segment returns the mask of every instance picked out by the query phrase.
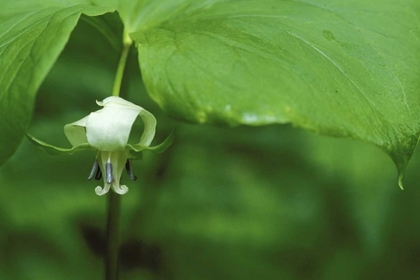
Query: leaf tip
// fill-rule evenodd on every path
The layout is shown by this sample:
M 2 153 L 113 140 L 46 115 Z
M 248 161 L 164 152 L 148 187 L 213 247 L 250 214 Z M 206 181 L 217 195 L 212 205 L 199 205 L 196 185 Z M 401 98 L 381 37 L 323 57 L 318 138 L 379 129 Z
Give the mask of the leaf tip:
M 419 135 L 414 135 L 407 138 L 403 141 L 400 141 L 399 145 L 395 145 L 384 149 L 392 159 L 397 169 L 398 173 L 398 185 L 402 191 L 404 189 L 403 182 L 407 166 L 411 158 L 418 143 Z

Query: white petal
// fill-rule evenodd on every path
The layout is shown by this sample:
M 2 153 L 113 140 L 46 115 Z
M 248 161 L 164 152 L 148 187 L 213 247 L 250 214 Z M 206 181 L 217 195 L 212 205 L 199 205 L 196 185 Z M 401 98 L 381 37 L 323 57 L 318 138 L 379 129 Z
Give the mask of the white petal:
M 139 114 L 139 115 L 143 121 L 144 125 L 144 130 L 140 140 L 139 145 L 145 146 L 149 146 L 151 143 L 155 135 L 156 121 L 155 117 L 151 113 L 147 111 L 142 108 L 142 110 Z
M 86 125 L 88 117 L 86 117 L 82 119 L 64 126 L 64 132 L 67 138 L 73 147 L 83 143 L 88 143 L 88 141 L 86 135 Z
M 97 186 L 95 189 L 95 193 L 99 196 L 101 196 L 107 193 L 108 193 L 108 192 L 110 188 L 111 184 L 106 184 L 106 182 L 103 188 L 101 186 Z
M 123 106 L 133 107 L 139 107 L 139 106 L 120 97 L 115 96 L 111 96 L 106 98 L 102 101 L 96 101 L 96 103 L 100 106 L 104 106 L 106 107 L 108 105 L 115 104 Z
M 99 105 L 104 105 L 103 109 L 92 113 L 89 115 L 86 125 L 86 131 L 87 139 L 90 145 L 102 151 L 121 151 L 125 149 L 131 130 L 133 124 L 139 114 L 143 109 L 139 106 L 118 97 L 108 97 L 102 102 L 98 102 Z
M 117 193 L 118 194 L 122 195 L 127 193 L 129 189 L 128 188 L 126 185 L 122 185 L 118 186 L 113 185 L 113 191 Z

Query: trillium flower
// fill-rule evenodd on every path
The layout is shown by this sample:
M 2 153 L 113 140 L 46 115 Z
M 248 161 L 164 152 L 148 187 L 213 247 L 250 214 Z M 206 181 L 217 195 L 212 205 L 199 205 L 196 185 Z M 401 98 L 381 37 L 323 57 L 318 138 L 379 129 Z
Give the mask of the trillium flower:
M 99 180 L 103 177 L 104 183 L 103 187 L 99 186 L 95 188 L 96 195 L 105 195 L 110 189 L 119 194 L 125 194 L 128 190 L 127 185 L 120 185 L 120 178 L 125 168 L 131 180 L 137 180 L 133 172 L 131 160 L 141 158 L 141 153 L 145 150 L 150 150 L 158 153 L 167 149 L 171 144 L 173 140 L 173 133 L 164 142 L 159 145 L 152 147 L 150 145 L 155 135 L 156 121 L 154 116 L 143 108 L 119 97 L 111 96 L 96 104 L 104 108 L 90 114 L 82 119 L 64 126 L 64 132 L 72 147 L 68 149 L 56 147 L 37 139 L 31 135 L 27 135 L 29 140 L 49 154 L 55 156 L 63 154 L 73 154 L 78 151 L 92 149 L 97 150 L 97 155 L 91 172 L 87 180 L 94 178 Z M 144 122 L 144 130 L 139 142 L 133 145 L 128 143 L 129 136 L 133 125 L 138 116 Z

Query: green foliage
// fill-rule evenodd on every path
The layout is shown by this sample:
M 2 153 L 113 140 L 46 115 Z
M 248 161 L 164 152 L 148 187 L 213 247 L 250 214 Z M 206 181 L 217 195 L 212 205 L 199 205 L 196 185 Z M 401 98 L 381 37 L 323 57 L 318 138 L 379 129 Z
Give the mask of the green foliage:
M 35 100 L 36 92 L 47 74 L 63 49 L 82 12 L 88 15 L 93 16 L 113 11 L 113 9 L 88 5 L 64 4 L 59 1 L 52 1 L 39 0 L 37 1 L 0 1 L 2 8 L 0 13 L 0 129 L 2 136 L 0 140 L 0 165 L 4 163 L 14 152 L 21 140 L 29 124 Z
M 149 94 L 165 110 L 177 118 L 202 123 L 220 123 L 257 125 L 289 122 L 322 134 L 360 139 L 377 145 L 391 155 L 402 173 L 417 143 L 419 134 L 420 102 L 419 88 L 420 84 L 419 19 L 419 1 L 340 1 L 220 1 L 147 29 L 133 35 L 138 44 L 141 69 Z
M 373 147 L 356 142 L 320 137 L 285 126 L 227 129 L 178 124 L 177 137 L 186 141 L 177 141 L 160 157 L 147 152 L 143 161 L 133 163 L 138 179 L 137 183 L 124 178 L 131 190 L 123 199 L 121 270 L 121 280 L 142 279 L 292 279 L 385 279 L 390 278 L 415 279 L 420 276 L 417 262 L 412 258 L 419 248 L 418 239 L 420 232 L 417 214 L 420 189 L 415 187 L 401 193 L 394 185 L 392 167 L 385 155 Z M 58 279 L 102 279 L 102 260 L 105 214 L 105 200 L 95 197 L 93 190 L 95 182 L 85 181 L 96 153 L 79 153 L 73 157 L 52 159 L 26 141 L 13 159 L 0 170 L 0 184 L 4 187 L 0 200 L 0 238 L 7 244 L 2 251 L 7 257 L 0 267 L 4 279 L 45 279 L 53 275 Z M 59 133 L 51 128 L 61 128 L 61 123 L 74 118 L 65 114 L 49 121 L 42 119 L 53 107 L 44 107 L 32 129 L 59 142 Z M 413 172 L 406 181 L 413 186 L 420 177 Z M 411 167 L 420 168 L 418 156 Z M 131 92 L 137 94 L 140 88 L 136 85 Z
M 225 128 L 187 125 L 168 119 L 147 96 L 138 71 L 138 64 L 132 51 L 123 83 L 123 96 L 151 111 L 158 120 L 156 143 L 160 143 L 175 124 L 178 128 L 175 142 L 164 154 L 145 153 L 143 161 L 135 162 L 133 167 L 139 181 L 132 182 L 122 175 L 131 191 L 123 198 L 121 249 L 121 280 L 144 279 L 289 279 L 293 280 L 308 279 L 420 279 L 418 260 L 420 228 L 418 220 L 420 189 L 415 187 L 420 179 L 419 172 L 410 172 L 406 179 L 409 190 L 401 192 L 393 184 L 394 173 L 389 159 L 377 149 L 360 142 L 323 137 L 293 128 L 289 125 L 279 126 Z M 94 194 L 95 182 L 85 180 L 91 169 L 96 152 L 79 153 L 71 157 L 51 158 L 25 140 L 15 156 L 0 169 L 0 279 L 102 279 L 105 214 L 106 201 Z M 94 99 L 102 100 L 111 90 L 119 53 L 108 39 L 92 27 L 85 17 L 78 25 L 64 51 L 40 88 L 30 132 L 38 137 L 61 146 L 70 146 L 62 132 L 63 126 L 97 109 Z M 95 20 L 115 23 L 116 14 L 107 14 Z M 410 169 L 420 169 L 420 154 L 415 154 Z M 141 137 L 133 134 L 135 141 Z
M 406 165 L 417 143 L 419 134 L 419 68 L 416 63 L 420 60 L 419 44 L 420 32 L 419 12 L 420 6 L 417 0 L 369 1 L 360 0 L 312 1 L 223 1 L 219 0 L 97 1 L 72 0 L 65 3 L 58 1 L 1 1 L 2 9 L 0 13 L 0 112 L 2 137 L 0 141 L 0 163 L 4 163 L 15 150 L 29 123 L 36 91 L 62 50 L 81 13 L 94 16 L 117 10 L 126 28 L 136 42 L 139 52 L 139 62 L 148 92 L 161 108 L 175 118 L 192 122 L 260 125 L 287 122 L 322 134 L 360 139 L 378 145 L 392 157 L 402 175 Z M 109 38 L 108 28 L 92 19 L 102 34 Z

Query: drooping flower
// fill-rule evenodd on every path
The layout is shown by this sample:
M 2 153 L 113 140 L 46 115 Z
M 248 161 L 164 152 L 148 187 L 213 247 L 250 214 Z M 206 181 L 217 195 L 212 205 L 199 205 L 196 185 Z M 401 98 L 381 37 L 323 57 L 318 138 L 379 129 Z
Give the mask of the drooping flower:
M 111 96 L 96 104 L 104 108 L 90 114 L 82 119 L 70 124 L 65 125 L 64 130 L 66 136 L 73 147 L 69 149 L 59 148 L 39 140 L 30 135 L 27 135 L 29 140 L 51 155 L 72 154 L 78 151 L 90 149 L 97 149 L 97 155 L 91 172 L 87 180 L 94 178 L 100 180 L 103 176 L 104 184 L 103 188 L 99 186 L 95 188 L 96 195 L 105 195 L 110 189 L 119 194 L 125 194 L 128 190 L 127 185 L 120 185 L 120 180 L 122 173 L 125 167 L 131 180 L 137 180 L 133 173 L 131 158 L 138 159 L 143 150 L 150 150 L 158 153 L 164 151 L 171 145 L 173 138 L 173 133 L 162 143 L 159 146 L 149 147 L 155 135 L 156 119 L 152 114 L 141 107 L 116 96 Z M 128 141 L 132 127 L 137 117 L 141 118 L 144 124 L 144 130 L 139 142 L 134 145 L 128 144 Z

